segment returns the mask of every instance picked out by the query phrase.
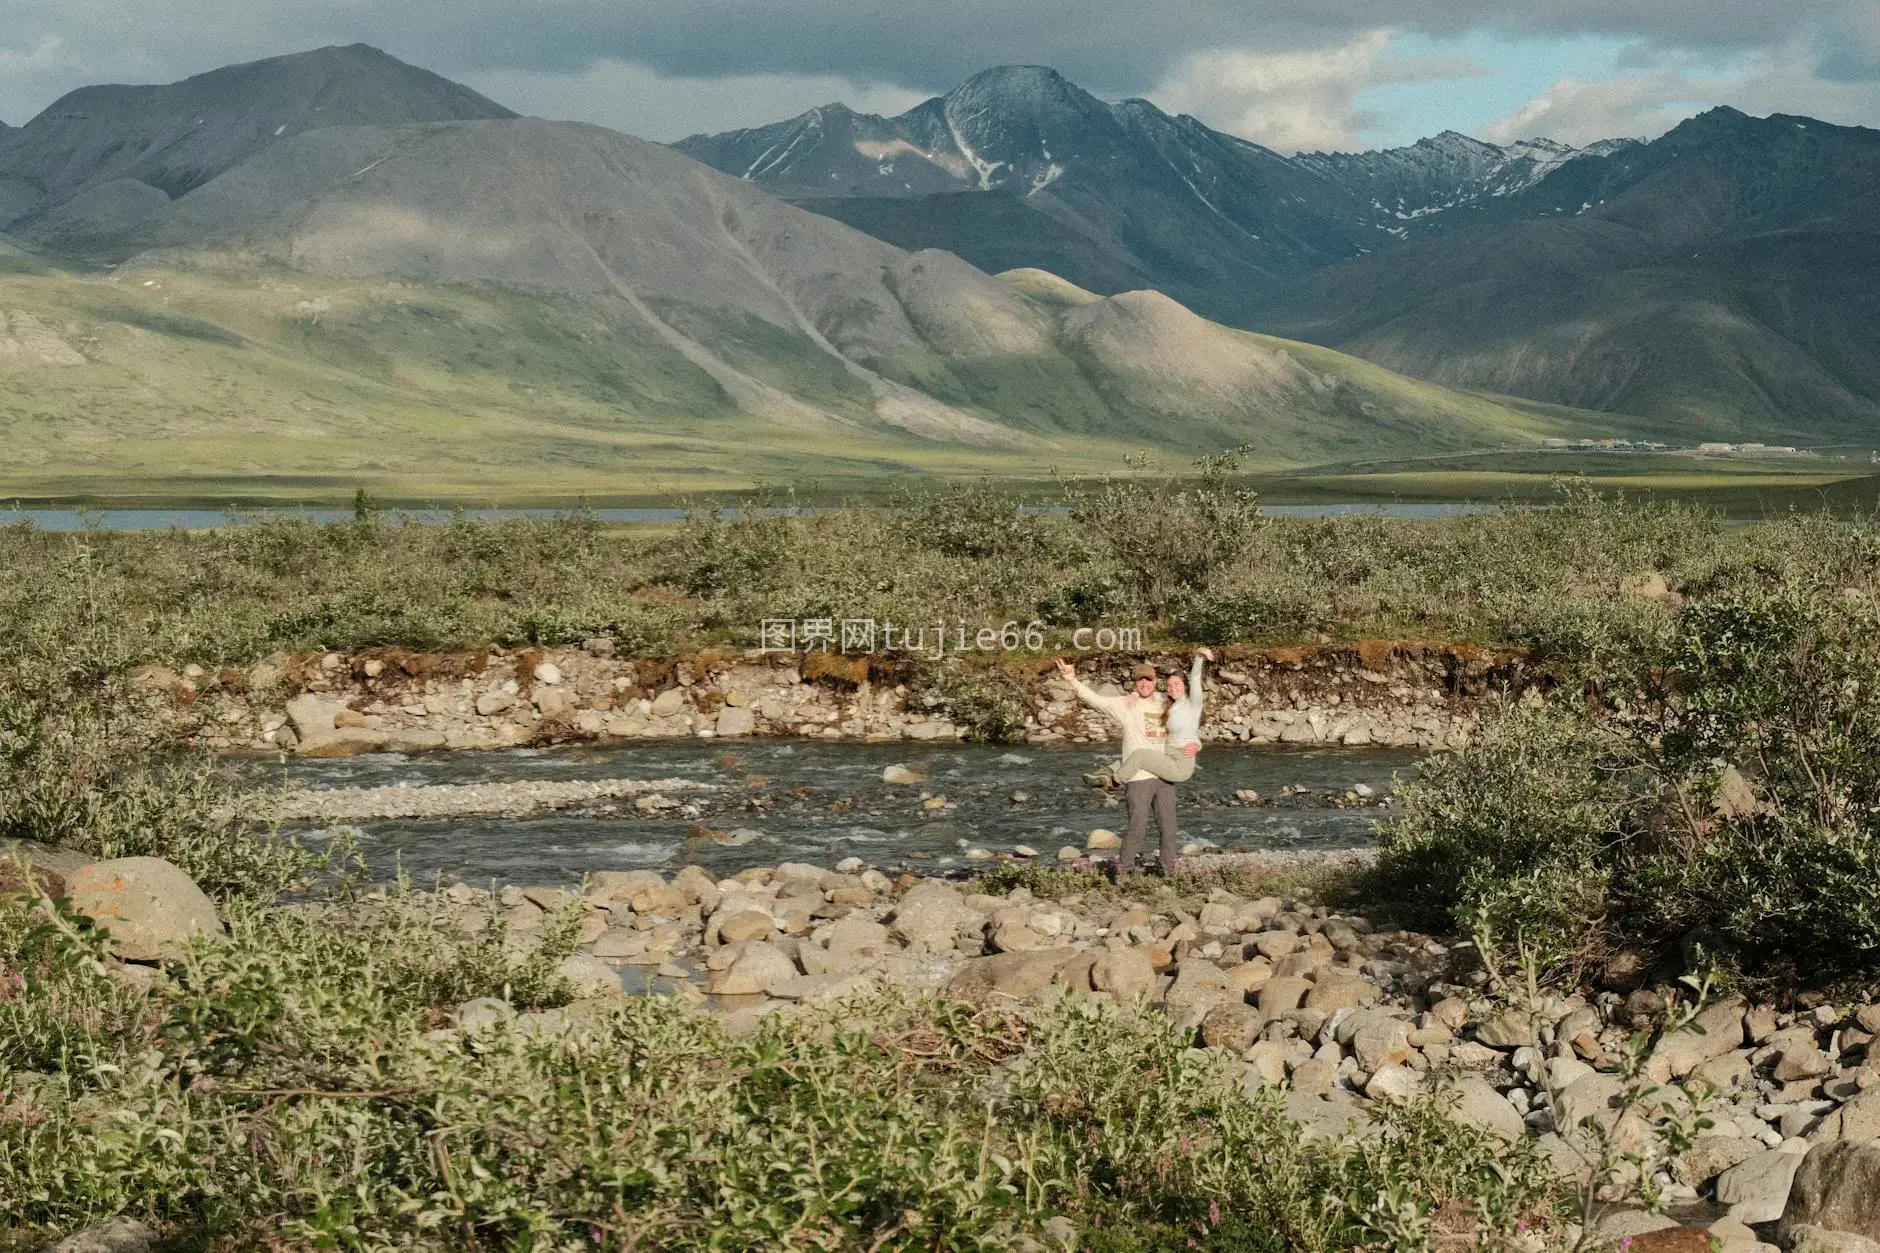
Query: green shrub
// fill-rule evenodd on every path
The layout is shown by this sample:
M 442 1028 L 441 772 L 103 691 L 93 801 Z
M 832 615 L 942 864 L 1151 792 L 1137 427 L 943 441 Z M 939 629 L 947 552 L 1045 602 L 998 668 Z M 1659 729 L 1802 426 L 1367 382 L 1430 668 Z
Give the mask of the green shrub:
M 1128 609 L 1133 601 L 1134 593 L 1118 572 L 1101 566 L 1077 570 L 1050 584 L 1034 603 L 1035 612 L 1042 621 L 1053 625 L 1074 627 L 1103 622 Z
M 205 1243 L 397 1249 L 634 1247 L 668 1249 L 1002 1249 L 1062 1213 L 1102 1249 L 1210 1247 L 1425 1250 L 1440 1244 L 1439 1221 L 1464 1224 L 1482 1248 L 1504 1247 L 1522 1229 L 1552 1230 L 1560 1199 L 1536 1151 L 1461 1129 L 1433 1109 L 1408 1110 L 1377 1142 L 1308 1147 L 1271 1092 L 1249 1095 L 1219 1055 L 1201 1055 L 1159 1014 L 1069 1004 L 1029 1019 L 893 998 L 854 1005 L 837 1021 L 768 1020 L 755 1036 L 729 1036 L 716 1016 L 661 998 L 626 998 L 564 1030 L 532 1033 L 500 1025 L 472 1038 L 431 1032 L 456 997 L 507 994 L 522 1005 L 555 995 L 499 935 L 467 958 L 449 955 L 464 936 L 453 913 L 399 890 L 380 899 L 241 918 L 225 943 L 199 947 L 173 980 L 86 1038 L 93 1053 L 0 1044 L 0 1229 L 23 1239 L 128 1212 Z M 74 962 L 54 976 L 34 961 L 0 1010 L 52 1017 L 71 999 L 103 1005 L 113 981 L 73 982 Z M 19 1063 L 71 1056 L 62 1070 L 27 1081 Z M 0 928 L 31 907 L 0 902 Z
M 1313 636 L 1335 623 L 1335 612 L 1329 598 L 1305 588 L 1285 586 L 1247 589 L 1204 590 L 1178 593 L 1173 602 L 1173 624 L 1178 637 L 1185 640 L 1220 645 L 1243 641 L 1295 640 Z
M 1381 826 L 1385 846 L 1376 868 L 1376 882 L 1422 926 L 1469 931 L 1484 910 L 1502 935 L 1517 934 L 1558 963 L 1595 944 L 1611 871 L 1607 851 L 1627 805 L 1625 790 L 1615 784 L 1618 742 L 1589 719 L 1560 711 L 1515 705 L 1491 713 L 1465 749 L 1432 758 L 1398 789 L 1402 812 Z
M 65 579 L 0 602 L 0 837 L 68 846 L 102 858 L 149 855 L 174 861 L 214 895 L 270 899 L 313 869 L 316 860 L 290 841 L 274 838 L 266 828 L 267 794 L 238 795 L 206 756 L 175 753 L 157 703 L 130 681 L 134 634 L 99 602 L 92 571 L 82 564 Z
M 1707 593 L 1686 603 L 1653 646 L 1605 676 L 1588 708 L 1559 699 L 1543 709 L 1505 708 L 1489 713 L 1474 741 L 1452 757 L 1435 759 L 1403 792 L 1403 812 L 1387 826 L 1378 876 L 1432 917 L 1466 927 L 1482 923 L 1569 966 L 1619 942 L 1665 955 L 1669 964 L 1717 963 L 1753 978 L 1868 981 L 1880 953 L 1880 684 L 1880 625 L 1863 602 L 1810 577 L 1764 567 L 1719 572 Z
M 921 668 L 921 687 L 924 694 L 929 694 L 969 741 L 983 743 L 1014 743 L 1022 740 L 1030 708 L 1030 692 L 1023 673 L 995 665 L 967 665 L 927 662 Z
M 1205 588 L 1245 557 L 1264 523 L 1259 514 L 1256 494 L 1232 482 L 1239 452 L 1198 459 L 1195 479 L 1114 478 L 1093 489 L 1070 488 L 1065 492 L 1072 522 L 1106 547 L 1135 587 L 1148 611 L 1159 616 L 1178 591 Z
M 1021 557 L 1045 542 L 1046 523 L 1042 518 L 1022 512 L 1021 500 L 984 480 L 963 485 L 901 490 L 894 502 L 898 532 L 908 544 L 954 558 L 1007 560 Z

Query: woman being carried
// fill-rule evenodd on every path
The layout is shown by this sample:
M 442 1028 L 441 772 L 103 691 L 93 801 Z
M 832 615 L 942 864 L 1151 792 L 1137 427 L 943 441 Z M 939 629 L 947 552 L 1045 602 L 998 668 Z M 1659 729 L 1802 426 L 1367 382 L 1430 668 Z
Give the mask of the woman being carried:
M 1144 771 L 1173 784 L 1191 779 L 1195 769 L 1195 758 L 1202 746 L 1198 735 L 1203 706 L 1203 662 L 1215 660 L 1212 651 L 1203 647 L 1194 655 L 1186 684 L 1179 673 L 1168 675 L 1165 686 L 1170 702 L 1166 714 L 1166 744 L 1165 748 L 1145 747 L 1131 752 L 1112 768 L 1112 776 L 1118 780 L 1127 780 Z

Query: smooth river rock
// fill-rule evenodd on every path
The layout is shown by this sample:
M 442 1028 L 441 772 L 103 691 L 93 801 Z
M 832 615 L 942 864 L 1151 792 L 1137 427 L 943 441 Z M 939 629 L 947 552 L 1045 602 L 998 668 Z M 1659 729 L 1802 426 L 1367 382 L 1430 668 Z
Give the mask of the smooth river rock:
M 151 857 L 131 857 L 94 862 L 75 871 L 67 882 L 67 898 L 72 907 L 106 929 L 113 954 L 132 961 L 170 960 L 181 957 L 190 938 L 197 934 L 220 936 L 224 930 L 211 900 L 186 873 L 168 861 Z

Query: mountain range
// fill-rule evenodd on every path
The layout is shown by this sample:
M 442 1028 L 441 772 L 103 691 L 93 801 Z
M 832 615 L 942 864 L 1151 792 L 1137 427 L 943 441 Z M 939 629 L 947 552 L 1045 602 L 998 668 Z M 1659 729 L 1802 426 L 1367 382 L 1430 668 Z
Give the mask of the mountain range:
M 1421 378 L 1689 425 L 1715 436 L 1865 441 L 1880 413 L 1880 214 L 1880 131 L 1778 114 L 1760 119 L 1716 107 L 1650 142 L 1613 138 L 1577 149 L 1542 138 L 1495 146 L 1450 131 L 1396 150 L 1283 155 L 1135 99 L 1107 105 L 1041 66 L 989 70 L 893 119 L 825 107 L 768 127 L 685 139 L 676 146 L 713 166 L 905 247 L 944 247 L 980 265 L 1048 267 L 1100 293 L 1148 284 L 1232 325 L 1324 343 Z
M 1579 157 L 1625 149 L 1631 141 L 1609 141 L 1581 151 L 1540 138 L 1501 148 L 1449 131 L 1405 148 L 1365 153 L 1312 153 L 1289 157 L 1136 98 L 1107 104 L 1045 67 L 1017 66 L 989 70 L 895 118 L 858 114 L 837 103 L 770 126 L 683 139 L 674 146 L 718 169 L 906 247 L 945 247 L 983 268 L 1001 269 L 1013 259 L 1013 235 L 1025 239 L 1025 260 L 1101 292 L 1149 283 L 1209 315 L 1239 321 L 1253 301 L 1305 273 L 1394 244 L 1426 216 L 1521 191 Z
M 1726 440 L 1751 429 L 1807 442 L 1869 443 L 1880 414 L 1880 132 L 1780 114 L 1760 119 L 1719 107 L 1683 123 L 1656 141 L 1577 159 L 1516 194 L 1437 215 L 1423 234 L 1400 247 L 1322 269 L 1266 299 L 1244 322 L 1339 347 L 1421 377 L 1593 408 L 1687 421 Z
M 946 251 L 905 251 L 663 147 L 591 125 L 522 118 L 456 85 L 357 45 L 220 70 L 163 88 L 87 88 L 0 139 L 0 168 L 13 197 L 3 228 L 23 254 L 0 284 L 0 413 L 16 464 L 75 482 L 133 478 L 142 463 L 216 483 L 258 476 L 305 483 L 341 475 L 422 476 L 454 491 L 551 470 L 590 490 L 628 475 L 719 486 L 771 475 L 1099 468 L 1146 444 L 1186 454 L 1246 443 L 1269 466 L 1324 461 L 1364 448 L 1398 455 L 1622 428 L 1626 422 L 1425 384 L 1333 351 L 1212 323 L 1153 289 L 1098 294 L 1036 269 L 993 277 Z
M 736 485 L 766 478 L 1099 469 L 1146 445 L 1185 455 L 1243 443 L 1268 467 L 1427 453 L 1569 436 L 1858 430 L 1874 395 L 1859 269 L 1819 282 L 1827 257 L 1859 235 L 1859 191 L 1873 180 L 1867 131 L 1712 113 L 1654 143 L 1486 145 L 1451 133 L 1386 153 L 1281 155 L 1136 100 L 1107 105 L 1043 68 L 996 69 L 895 119 L 829 107 L 780 126 L 663 147 L 592 125 L 532 119 L 369 47 L 354 44 L 229 67 L 166 86 L 81 88 L 0 138 L 0 432 L 13 455 L 0 489 L 104 490 L 158 477 L 214 489 L 262 481 L 288 493 L 362 481 L 422 483 L 444 494 L 548 484 L 570 492 Z M 1553 289 L 1579 302 L 1560 316 L 1593 327 L 1649 292 L 1652 323 L 1555 349 Z M 1667 383 L 1663 359 L 1699 341 L 1711 352 Z M 1625 372 L 1600 358 L 1650 331 Z M 1702 316 L 1730 299 L 1754 305 L 1737 323 Z M 1685 247 L 1711 279 L 1693 287 Z

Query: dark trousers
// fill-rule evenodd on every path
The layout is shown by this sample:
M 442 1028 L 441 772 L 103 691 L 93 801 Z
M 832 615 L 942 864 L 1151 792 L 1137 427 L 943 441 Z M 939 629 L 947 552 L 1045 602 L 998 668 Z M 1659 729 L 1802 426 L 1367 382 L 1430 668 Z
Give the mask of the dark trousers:
M 1150 810 L 1154 810 L 1160 833 L 1160 862 L 1164 875 L 1173 875 L 1178 853 L 1177 837 L 1176 786 L 1157 777 L 1125 784 L 1128 815 L 1127 831 L 1121 846 L 1118 865 L 1119 872 L 1134 869 L 1143 852 Z

